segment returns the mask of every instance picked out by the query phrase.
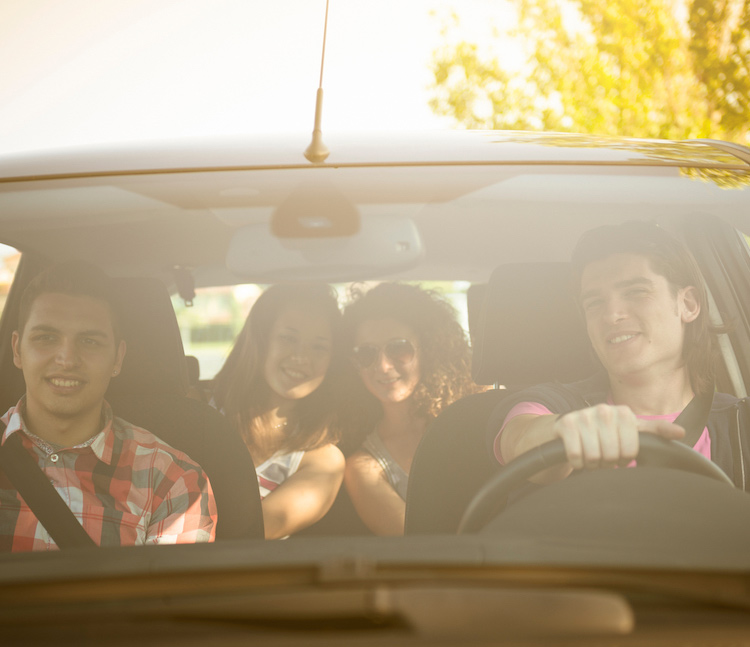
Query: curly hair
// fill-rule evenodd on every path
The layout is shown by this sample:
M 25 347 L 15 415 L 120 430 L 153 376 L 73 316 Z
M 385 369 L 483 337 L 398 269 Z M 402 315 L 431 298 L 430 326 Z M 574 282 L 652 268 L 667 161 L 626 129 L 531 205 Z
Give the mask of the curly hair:
M 330 365 L 323 383 L 313 392 L 296 403 L 288 434 L 282 449 L 288 451 L 313 449 L 339 439 L 334 425 L 335 391 L 332 374 L 338 372 L 341 361 L 340 345 L 338 341 L 341 317 L 335 290 L 326 284 L 310 283 L 283 283 L 268 287 L 254 304 L 240 333 L 224 365 L 213 381 L 214 401 L 229 419 L 246 444 L 250 445 L 251 428 L 256 418 L 264 413 L 271 396 L 271 391 L 265 380 L 264 367 L 272 327 L 280 315 L 289 307 L 301 306 L 322 313 L 330 324 L 334 340 Z
M 471 379 L 471 352 L 465 331 L 457 320 L 455 309 L 437 292 L 409 284 L 388 282 L 380 284 L 366 292 L 356 289 L 351 290 L 352 302 L 345 308 L 342 340 L 346 349 L 352 349 L 357 331 L 362 323 L 376 319 L 392 319 L 409 326 L 418 336 L 420 370 L 420 380 L 411 396 L 413 412 L 417 417 L 435 418 L 442 409 L 462 397 L 481 389 Z M 344 383 L 347 389 L 345 423 L 347 430 L 360 435 L 369 431 L 381 415 L 380 403 L 367 390 L 360 379 L 353 374 L 355 369 L 350 366 L 350 372 Z

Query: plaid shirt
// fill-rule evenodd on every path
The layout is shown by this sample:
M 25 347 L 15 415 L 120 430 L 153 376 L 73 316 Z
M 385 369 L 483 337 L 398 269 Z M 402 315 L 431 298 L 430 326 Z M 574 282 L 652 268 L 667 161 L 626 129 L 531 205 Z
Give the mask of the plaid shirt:
M 96 544 L 104 546 L 205 542 L 215 539 L 216 506 L 208 479 L 198 465 L 183 453 L 174 449 L 149 432 L 114 416 L 108 404 L 104 404 L 105 427 L 90 440 L 71 448 L 56 447 L 35 436 L 26 428 L 22 416 L 24 398 L 1 418 L 7 427 L 2 437 L 2 443 L 13 433 L 21 433 L 23 445 L 37 460 L 38 464 Z M 0 551 L 52 550 L 58 547 L 4 474 L 0 472 Z

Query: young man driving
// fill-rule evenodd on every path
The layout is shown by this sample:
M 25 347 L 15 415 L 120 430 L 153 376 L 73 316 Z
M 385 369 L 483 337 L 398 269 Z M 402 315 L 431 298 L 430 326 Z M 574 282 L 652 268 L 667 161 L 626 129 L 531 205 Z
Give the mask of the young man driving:
M 201 542 L 213 540 L 217 512 L 209 483 L 200 466 L 150 433 L 114 416 L 104 397 L 111 379 L 119 375 L 127 349 L 119 333 L 116 306 L 112 299 L 111 281 L 99 268 L 83 263 L 68 263 L 46 270 L 29 283 L 21 299 L 18 328 L 12 335 L 14 363 L 23 373 L 27 392 L 2 418 L 2 444 L 18 433 L 24 446 L 97 546 Z M 0 471 L 0 550 L 49 550 L 58 546 L 4 474 Z
M 707 297 L 696 261 L 680 242 L 658 226 L 642 222 L 628 222 L 618 226 L 604 226 L 585 233 L 576 246 L 572 260 L 577 295 L 593 349 L 604 368 L 603 375 L 571 385 L 543 385 L 518 394 L 499 405 L 491 418 L 495 457 L 502 464 L 535 447 L 555 439 L 562 439 L 569 462 L 537 475 L 535 482 L 548 482 L 566 477 L 575 469 L 624 465 L 636 458 L 639 448 L 639 432 L 653 433 L 669 439 L 683 439 L 685 430 L 673 422 L 695 396 L 704 394 L 713 401 L 707 425 L 692 444 L 693 448 L 719 465 L 740 487 L 747 488 L 744 459 L 748 451 L 746 438 L 738 426 L 740 401 L 730 395 L 713 394 L 716 333 L 710 322 Z

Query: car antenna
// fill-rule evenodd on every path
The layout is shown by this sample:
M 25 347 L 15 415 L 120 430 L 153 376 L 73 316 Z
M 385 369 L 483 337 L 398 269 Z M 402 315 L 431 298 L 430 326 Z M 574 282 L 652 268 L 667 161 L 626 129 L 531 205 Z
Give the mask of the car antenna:
M 314 129 L 312 135 L 312 141 L 304 153 L 305 158 L 312 163 L 321 163 L 325 161 L 329 155 L 329 150 L 323 142 L 321 126 L 323 95 L 323 71 L 324 65 L 327 30 L 329 0 L 326 0 L 326 6 L 324 28 L 323 42 L 319 86 L 317 91 L 314 124 Z

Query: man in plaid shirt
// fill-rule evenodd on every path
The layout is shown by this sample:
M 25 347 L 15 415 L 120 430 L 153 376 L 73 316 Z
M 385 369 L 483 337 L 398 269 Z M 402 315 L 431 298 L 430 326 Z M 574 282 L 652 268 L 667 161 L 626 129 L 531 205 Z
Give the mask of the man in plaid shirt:
M 2 444 L 13 434 L 20 434 L 23 444 L 95 543 L 102 546 L 203 542 L 214 540 L 216 517 L 215 503 L 208 479 L 196 463 L 149 432 L 114 416 L 104 396 L 111 379 L 119 374 L 127 346 L 120 337 L 109 278 L 96 267 L 81 263 L 68 263 L 42 273 L 31 282 L 22 296 L 18 329 L 12 335 L 14 362 L 23 372 L 27 391 L 19 403 L 2 417 Z M 2 472 L 0 472 L 0 550 L 48 550 L 57 548 L 55 542 Z

